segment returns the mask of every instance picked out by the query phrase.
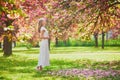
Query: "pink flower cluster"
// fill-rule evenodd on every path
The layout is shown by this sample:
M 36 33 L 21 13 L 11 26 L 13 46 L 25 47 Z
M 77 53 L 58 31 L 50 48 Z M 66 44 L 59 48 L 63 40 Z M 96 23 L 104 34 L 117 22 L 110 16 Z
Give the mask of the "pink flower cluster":
M 94 77 L 99 78 L 113 76 L 120 75 L 120 73 L 118 71 L 112 70 L 97 70 L 83 69 L 84 70 L 78 69 L 66 69 L 68 70 L 63 70 L 57 71 L 49 72 L 50 75 L 65 76 L 71 76 L 82 77 L 80 76 L 88 78 L 89 77 Z

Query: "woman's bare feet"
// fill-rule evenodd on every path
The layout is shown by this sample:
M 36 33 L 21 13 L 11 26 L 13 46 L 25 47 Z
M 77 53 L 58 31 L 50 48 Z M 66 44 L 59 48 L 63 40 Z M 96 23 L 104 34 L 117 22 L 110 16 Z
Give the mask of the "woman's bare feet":
M 38 71 L 39 70 L 39 66 L 37 66 L 36 70 Z
M 42 66 L 37 66 L 36 70 L 41 71 L 42 70 Z
M 42 66 L 39 66 L 39 69 L 42 70 Z

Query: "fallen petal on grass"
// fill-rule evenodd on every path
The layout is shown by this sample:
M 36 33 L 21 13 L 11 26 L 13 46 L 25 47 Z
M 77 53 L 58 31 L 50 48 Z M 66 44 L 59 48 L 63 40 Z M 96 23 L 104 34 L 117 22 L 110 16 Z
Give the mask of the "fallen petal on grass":
M 105 77 L 113 76 L 120 75 L 119 71 L 115 70 L 117 71 L 113 70 L 97 70 L 83 69 L 84 70 L 78 69 L 68 69 L 64 70 L 54 71 L 49 72 L 51 76 L 52 75 L 55 74 L 53 75 L 63 76 L 67 76 L 65 77 L 69 76 L 73 76 L 77 77 L 82 76 L 87 78 L 90 77 L 100 78 Z

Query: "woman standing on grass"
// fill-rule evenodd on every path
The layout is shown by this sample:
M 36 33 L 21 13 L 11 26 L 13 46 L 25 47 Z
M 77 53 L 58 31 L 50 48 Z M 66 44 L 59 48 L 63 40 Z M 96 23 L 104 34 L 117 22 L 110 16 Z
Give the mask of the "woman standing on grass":
M 38 63 L 37 70 L 42 70 L 43 67 L 48 66 L 49 66 L 49 48 L 48 43 L 49 35 L 47 30 L 45 26 L 46 26 L 46 19 L 44 18 L 40 18 L 39 20 L 38 27 L 38 31 L 40 34 L 40 40 L 41 38 L 40 47 L 40 54 L 38 59 Z

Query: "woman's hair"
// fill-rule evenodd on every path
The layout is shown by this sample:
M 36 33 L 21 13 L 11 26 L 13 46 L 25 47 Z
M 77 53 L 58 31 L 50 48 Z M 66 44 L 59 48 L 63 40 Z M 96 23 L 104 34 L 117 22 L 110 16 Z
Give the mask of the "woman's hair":
M 43 25 L 42 26 L 42 21 L 46 20 L 44 18 L 40 18 L 38 24 L 38 31 L 40 34 L 40 30 Z

